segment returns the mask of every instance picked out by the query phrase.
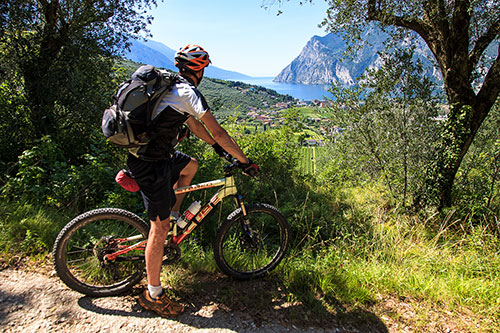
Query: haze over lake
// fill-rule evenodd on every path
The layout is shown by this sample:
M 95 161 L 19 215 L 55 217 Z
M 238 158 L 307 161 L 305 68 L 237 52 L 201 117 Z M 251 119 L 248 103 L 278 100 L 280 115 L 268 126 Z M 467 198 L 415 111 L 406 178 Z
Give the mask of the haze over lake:
M 281 83 L 273 82 L 273 77 L 254 77 L 246 79 L 238 79 L 232 80 L 243 82 L 249 84 L 258 85 L 270 89 L 277 91 L 278 93 L 286 95 L 287 94 L 295 98 L 302 100 L 323 100 L 325 96 L 328 98 L 332 98 L 331 94 L 328 90 L 330 87 L 330 85 L 310 85 L 290 83 Z

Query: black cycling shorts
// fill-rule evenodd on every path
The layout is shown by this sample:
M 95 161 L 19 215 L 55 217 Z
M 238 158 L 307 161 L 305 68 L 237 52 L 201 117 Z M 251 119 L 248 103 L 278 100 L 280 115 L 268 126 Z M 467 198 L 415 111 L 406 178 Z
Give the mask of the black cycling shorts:
M 156 221 L 158 216 L 161 221 L 169 218 L 171 209 L 176 201 L 175 194 L 173 188 L 174 184 L 179 180 L 180 173 L 187 165 L 190 161 L 191 157 L 181 152 L 176 151 L 171 159 L 158 161 L 144 161 L 130 154 L 128 155 L 127 164 L 131 175 L 139 185 L 149 220 Z

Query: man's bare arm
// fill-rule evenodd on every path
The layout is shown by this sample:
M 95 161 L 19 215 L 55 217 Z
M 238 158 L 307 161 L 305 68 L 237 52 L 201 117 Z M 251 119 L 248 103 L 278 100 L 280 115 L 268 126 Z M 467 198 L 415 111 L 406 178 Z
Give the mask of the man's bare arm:
M 189 128 L 197 137 L 211 145 L 215 144 L 216 142 L 212 136 L 207 130 L 203 124 L 199 121 L 193 117 L 189 117 L 189 118 L 186 122 Z
M 215 141 L 230 154 L 241 162 L 244 163 L 248 163 L 249 160 L 231 136 L 227 132 L 224 128 L 222 128 L 213 115 L 210 111 L 207 111 L 201 119 L 202 122 L 206 127 Z M 208 143 L 210 142 L 200 137 Z

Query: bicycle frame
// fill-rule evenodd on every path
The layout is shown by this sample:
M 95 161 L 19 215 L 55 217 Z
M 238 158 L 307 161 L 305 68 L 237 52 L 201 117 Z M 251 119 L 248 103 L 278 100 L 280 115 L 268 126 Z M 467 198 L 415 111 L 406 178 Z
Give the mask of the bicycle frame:
M 234 177 L 231 175 L 228 177 L 216 180 L 179 188 L 175 190 L 175 194 L 182 194 L 215 187 L 221 187 L 191 220 L 189 225 L 179 234 L 177 234 L 177 225 L 173 222 L 173 230 L 171 230 L 172 238 L 171 242 L 177 245 L 181 243 L 183 239 L 189 235 L 197 226 L 217 205 L 220 202 L 226 197 L 236 195 L 237 193 L 237 189 L 234 181 Z M 236 196 L 236 201 L 239 206 L 243 206 L 242 202 Z
M 221 187 L 191 220 L 184 230 L 178 231 L 176 223 L 171 221 L 171 230 L 168 232 L 171 237 L 169 243 L 179 245 L 222 200 L 229 196 L 234 196 L 237 206 L 241 208 L 245 216 L 246 212 L 241 196 L 236 195 L 237 189 L 234 181 L 234 177 L 229 173 L 227 173 L 225 178 L 201 183 L 179 188 L 175 190 L 175 194 L 182 194 L 206 189 L 216 187 Z M 144 250 L 148 240 L 144 240 L 129 246 L 119 245 L 122 243 L 132 241 L 143 237 L 140 235 L 130 237 L 121 239 L 114 239 L 118 243 L 117 247 L 121 250 L 108 254 L 103 257 L 107 260 L 115 260 L 121 255 L 133 250 Z

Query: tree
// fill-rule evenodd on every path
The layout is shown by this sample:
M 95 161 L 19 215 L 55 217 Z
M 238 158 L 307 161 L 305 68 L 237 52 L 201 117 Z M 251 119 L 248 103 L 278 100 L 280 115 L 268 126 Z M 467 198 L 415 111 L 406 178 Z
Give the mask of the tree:
M 429 168 L 428 185 L 432 197 L 436 197 L 440 207 L 452 205 L 452 188 L 457 171 L 479 128 L 495 103 L 500 92 L 500 50 L 495 51 L 496 55 L 489 57 L 485 54 L 489 46 L 498 48 L 495 43 L 500 38 L 500 7 L 496 0 L 423 0 L 401 1 L 375 0 L 331 0 L 325 23 L 331 32 L 342 33 L 352 42 L 359 38 L 361 32 L 370 22 L 375 21 L 383 28 L 396 27 L 391 36 L 404 36 L 400 32 L 411 31 L 416 32 L 425 42 L 431 51 L 441 71 L 449 107 L 446 121 L 443 127 L 435 161 Z
M 61 0 L 8 0 L 0 4 L 0 80 L 5 82 L 15 75 L 19 75 L 29 109 L 29 122 L 32 130 L 29 134 L 35 139 L 48 135 L 66 135 L 58 140 L 62 144 L 69 142 L 74 145 L 82 141 L 73 138 L 87 136 L 96 125 L 105 99 L 109 103 L 111 76 L 114 57 L 122 52 L 129 38 L 138 36 L 152 20 L 146 14 L 146 9 L 156 4 L 156 0 L 79 0 L 75 1 Z
M 366 175 L 372 178 L 381 179 L 386 184 L 395 200 L 404 207 L 419 191 L 422 186 L 422 167 L 430 158 L 433 142 L 435 141 L 439 100 L 433 93 L 435 84 L 424 75 L 425 69 L 421 62 L 415 61 L 416 51 L 407 45 L 402 45 L 400 49 L 391 49 L 389 53 L 379 53 L 383 65 L 377 69 L 369 69 L 366 75 L 360 79 L 359 84 L 354 87 L 332 87 L 331 91 L 335 97 L 335 101 L 332 105 L 330 115 L 332 122 L 344 129 L 335 145 L 342 154 L 333 154 L 343 165 L 343 169 L 358 169 L 363 172 L 360 176 Z M 349 156 L 346 160 L 341 156 Z

